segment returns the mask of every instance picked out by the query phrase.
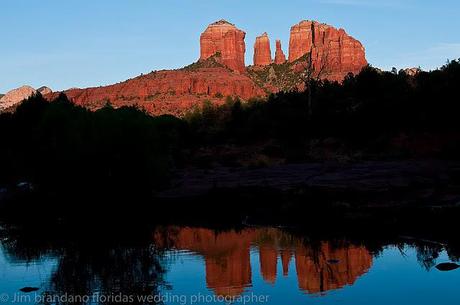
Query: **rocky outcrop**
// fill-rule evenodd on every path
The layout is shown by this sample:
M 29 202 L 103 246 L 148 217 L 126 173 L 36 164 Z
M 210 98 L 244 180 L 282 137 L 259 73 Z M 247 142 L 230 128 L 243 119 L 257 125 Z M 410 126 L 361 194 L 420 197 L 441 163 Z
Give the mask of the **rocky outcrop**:
M 10 91 L 7 94 L 0 96 L 0 111 L 12 111 L 23 101 L 35 94 L 38 93 L 42 94 L 43 96 L 52 93 L 52 91 L 50 88 L 43 86 L 36 90 L 30 86 L 26 85 Z
M 14 89 L 6 93 L 0 100 L 0 111 L 6 110 L 6 109 L 17 106 L 20 103 L 24 100 L 30 97 L 36 93 L 35 89 L 29 86 L 23 86 L 16 89 Z
M 43 86 L 38 89 L 37 90 L 42 96 L 52 93 L 52 91 L 49 87 Z
M 274 63 L 277 64 L 284 64 L 286 61 L 286 57 L 282 49 L 281 42 L 280 40 L 276 40 L 276 45 L 275 58 Z
M 412 67 L 414 68 L 408 68 L 400 70 L 406 74 L 406 75 L 411 76 L 415 76 L 423 71 L 419 68 Z
M 200 60 L 205 60 L 217 54 L 222 64 L 233 70 L 241 73 L 245 73 L 245 32 L 239 29 L 234 25 L 225 20 L 221 20 L 209 25 L 205 31 L 201 34 L 200 41 Z
M 202 101 L 208 100 L 218 105 L 223 104 L 227 96 L 238 96 L 243 99 L 247 99 L 257 96 L 264 96 L 266 93 L 247 76 L 242 74 L 234 73 L 225 67 L 208 65 L 204 62 L 200 62 L 198 66 L 193 66 L 179 70 L 159 71 L 137 77 L 124 82 L 108 86 L 83 89 L 72 89 L 63 92 L 75 103 L 95 111 L 110 102 L 114 107 L 129 106 L 137 106 L 154 115 L 169 114 L 181 116 L 196 106 L 200 107 Z M 46 95 L 47 99 L 51 100 L 57 97 L 58 93 Z
M 257 66 L 263 66 L 270 65 L 272 62 L 270 43 L 270 41 L 267 33 L 265 33 L 260 36 L 256 37 L 256 40 L 254 46 L 254 65 Z
M 337 29 L 329 25 L 312 21 L 303 21 L 293 26 L 290 33 L 289 58 L 289 62 L 294 62 L 302 58 L 307 54 L 310 54 L 309 58 L 315 71 L 323 73 L 320 77 L 332 80 L 341 80 L 349 73 L 358 74 L 363 67 L 367 65 L 367 61 L 365 57 L 365 50 L 362 44 L 357 40 L 350 36 L 342 29 Z
M 266 96 L 271 93 L 281 91 L 302 90 L 302 78 L 303 66 L 300 60 L 307 53 L 311 52 L 315 69 L 320 67 L 326 53 L 328 65 L 323 78 L 341 81 L 349 72 L 358 73 L 366 63 L 363 47 L 359 42 L 346 34 L 344 30 L 338 30 L 330 26 L 312 21 L 303 21 L 292 28 L 289 50 L 289 63 L 281 48 L 281 42 L 277 41 L 275 59 L 273 65 L 269 38 L 266 33 L 256 39 L 254 59 L 255 66 L 245 68 L 245 32 L 225 20 L 222 20 L 209 25 L 200 38 L 200 59 L 195 63 L 182 69 L 157 71 L 109 86 L 81 89 L 70 89 L 63 92 L 77 104 L 95 111 L 110 102 L 114 107 L 129 106 L 137 106 L 154 115 L 169 114 L 181 116 L 192 109 L 200 107 L 203 101 L 208 100 L 217 105 L 223 104 L 227 96 L 237 96 L 243 100 Z M 55 99 L 59 93 L 49 93 L 48 89 L 43 87 L 42 93 L 49 100 Z

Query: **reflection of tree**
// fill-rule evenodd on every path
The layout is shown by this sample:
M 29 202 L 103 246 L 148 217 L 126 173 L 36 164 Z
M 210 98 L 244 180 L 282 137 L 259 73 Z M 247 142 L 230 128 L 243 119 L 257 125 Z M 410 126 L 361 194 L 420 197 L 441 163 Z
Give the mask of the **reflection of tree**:
M 70 249 L 66 250 L 59 262 L 56 272 L 52 276 L 50 286 L 50 291 L 54 294 L 60 294 L 64 293 L 76 295 L 90 295 L 96 292 L 106 296 L 119 294 L 126 296 L 138 295 L 143 296 L 151 295 L 156 293 L 158 284 L 162 282 L 162 277 L 163 269 L 159 259 L 152 247 L 141 247 L 127 248 L 118 246 L 107 248 Z
M 423 267 L 427 270 L 429 270 L 436 265 L 436 260 L 439 256 L 439 253 L 444 249 L 440 246 L 436 245 L 430 245 L 424 244 L 426 245 L 416 245 L 415 247 L 417 254 L 417 260 L 422 267 Z
M 45 295 L 52 296 L 93 296 L 98 294 L 104 296 L 152 296 L 158 293 L 158 288 L 165 284 L 163 280 L 164 271 L 164 262 L 162 254 L 155 249 L 148 241 L 125 242 L 106 242 L 103 238 L 90 241 L 80 239 L 76 241 L 64 236 L 48 239 L 27 233 L 26 235 L 10 234 L 7 243 L 3 242 L 3 246 L 9 258 L 17 260 L 35 260 L 44 257 L 56 257 L 58 261 L 56 268 L 52 274 Z M 137 297 L 129 304 L 144 304 Z M 121 303 L 115 301 L 109 302 L 103 304 Z

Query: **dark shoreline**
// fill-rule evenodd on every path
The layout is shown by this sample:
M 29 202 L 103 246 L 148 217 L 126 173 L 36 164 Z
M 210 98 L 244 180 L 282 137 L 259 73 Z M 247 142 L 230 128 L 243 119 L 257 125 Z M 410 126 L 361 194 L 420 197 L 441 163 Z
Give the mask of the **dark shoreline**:
M 86 202 L 77 194 L 69 195 L 63 200 L 48 194 L 29 192 L 12 199 L 2 210 L 2 219 L 6 222 L 26 227 L 43 226 L 93 232 L 115 227 L 121 230 L 144 229 L 160 224 L 172 224 L 200 226 L 222 229 L 252 226 L 272 226 L 299 232 L 315 232 L 320 235 L 381 236 L 406 236 L 428 240 L 456 240 L 455 227 L 460 215 L 460 162 L 435 160 L 408 160 L 404 161 L 373 161 L 352 164 L 324 163 L 295 164 L 257 169 L 228 169 L 200 170 L 186 174 L 176 181 L 172 189 L 155 194 L 154 198 L 121 197 L 87 198 Z

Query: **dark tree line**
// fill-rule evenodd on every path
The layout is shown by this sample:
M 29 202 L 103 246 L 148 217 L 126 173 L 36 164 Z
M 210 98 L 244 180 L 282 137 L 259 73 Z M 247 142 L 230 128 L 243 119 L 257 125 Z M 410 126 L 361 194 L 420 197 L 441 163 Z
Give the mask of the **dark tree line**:
M 430 72 L 421 72 L 415 76 L 411 76 L 402 71 L 398 73 L 383 72 L 371 67 L 364 68 L 360 74 L 347 76 L 342 84 L 327 81 L 309 80 L 308 89 L 304 92 L 282 92 L 272 95 L 266 100 L 253 100 L 243 104 L 237 99 L 228 98 L 226 105 L 220 107 L 204 106 L 202 111 L 193 113 L 188 117 L 191 129 L 203 142 L 211 144 L 227 142 L 246 143 L 267 139 L 275 139 L 281 142 L 284 147 L 293 148 L 313 139 L 333 138 L 340 142 L 369 151 L 379 151 L 386 150 L 391 140 L 403 135 L 413 139 L 429 134 L 436 138 L 440 134 L 444 137 L 452 137 L 448 148 L 443 148 L 445 153 L 454 156 L 459 145 L 455 139 L 459 136 L 460 122 L 458 118 L 460 114 L 460 61 L 453 60 L 438 70 Z
M 172 169 L 186 165 L 193 152 L 201 148 L 227 144 L 243 147 L 265 141 L 276 141 L 282 149 L 281 154 L 288 155 L 293 151 L 304 151 L 309 145 L 329 139 L 366 152 L 388 153 L 391 142 L 403 135 L 410 140 L 429 135 L 435 139 L 444 137 L 447 144 L 439 148 L 439 156 L 458 158 L 460 134 L 460 102 L 459 98 L 460 61 L 451 61 L 440 69 L 411 76 L 404 73 L 384 72 L 368 67 L 356 76 L 350 75 L 342 83 L 312 80 L 307 89 L 312 92 L 281 92 L 270 96 L 265 100 L 254 100 L 244 103 L 236 98 L 228 97 L 225 105 L 217 107 L 208 102 L 182 119 L 169 116 L 153 117 L 134 107 L 113 108 L 109 105 L 97 111 L 93 112 L 73 104 L 63 95 L 53 102 L 47 102 L 39 94 L 22 103 L 15 112 L 0 115 L 0 129 L 2 133 L 0 145 L 0 159 L 2 163 L 0 174 L 0 185 L 16 184 L 22 181 L 29 181 L 51 196 L 64 194 L 89 206 L 91 201 L 99 200 L 111 207 L 113 200 L 119 201 L 150 197 L 155 190 L 167 186 Z
M 98 206 L 112 208 L 117 204 L 129 205 L 137 199 L 151 196 L 154 190 L 166 184 L 169 173 L 184 143 L 186 124 L 177 118 L 170 116 L 153 117 L 132 107 L 114 109 L 109 105 L 95 112 L 91 112 L 68 101 L 64 94 L 52 102 L 48 102 L 39 94 L 22 103 L 14 113 L 0 115 L 0 129 L 2 133 L 0 152 L 2 167 L 0 174 L 0 183 L 4 185 L 19 183 L 23 181 L 30 182 L 42 193 L 47 193 L 46 202 L 36 202 L 38 206 L 43 207 L 54 198 L 63 198 L 67 201 L 77 201 L 77 208 Z M 66 201 L 55 206 L 72 213 Z

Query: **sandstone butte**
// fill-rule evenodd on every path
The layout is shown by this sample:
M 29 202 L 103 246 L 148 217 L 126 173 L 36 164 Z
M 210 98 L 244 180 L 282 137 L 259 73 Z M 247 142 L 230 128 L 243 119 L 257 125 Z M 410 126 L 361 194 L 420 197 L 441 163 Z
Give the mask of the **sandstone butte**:
M 70 89 L 63 92 L 75 103 L 95 111 L 110 102 L 114 107 L 129 106 L 137 106 L 154 115 L 167 114 L 182 116 L 190 110 L 201 106 L 203 101 L 208 100 L 216 104 L 223 104 L 227 96 L 238 97 L 244 100 L 256 97 L 263 97 L 272 92 L 291 89 L 300 85 L 300 73 L 302 69 L 302 61 L 310 51 L 315 68 L 321 66 L 321 62 L 327 62 L 327 73 L 322 78 L 340 81 L 349 73 L 358 73 L 367 63 L 364 49 L 360 42 L 350 36 L 342 29 L 336 29 L 331 26 L 313 21 L 303 21 L 291 28 L 289 51 L 289 60 L 285 63 L 285 57 L 281 47 L 281 42 L 276 43 L 275 64 L 272 60 L 268 35 L 263 35 L 256 40 L 254 60 L 256 64 L 267 65 L 265 66 L 245 67 L 245 32 L 225 20 L 221 20 L 209 25 L 200 36 L 200 56 L 197 62 L 181 69 L 157 71 L 109 86 L 80 89 Z M 58 93 L 52 93 L 45 96 L 49 100 L 55 99 Z M 272 69 L 277 64 L 286 65 L 287 69 Z M 260 69 L 267 69 L 266 73 L 260 73 Z M 287 75 L 279 75 L 280 71 Z M 266 79 L 260 77 L 266 75 Z
M 367 65 L 367 61 L 365 57 L 365 50 L 362 44 L 357 40 L 350 36 L 342 29 L 337 29 L 327 24 L 304 20 L 292 27 L 291 26 L 289 48 L 289 62 L 293 62 L 299 59 L 303 56 L 309 53 L 311 54 L 311 61 L 316 71 L 325 70 L 326 74 L 325 77 L 332 80 L 341 80 L 350 72 L 356 74 L 360 72 L 363 67 Z
M 281 262 L 283 276 L 289 275 L 290 261 L 295 260 L 295 272 L 297 276 L 298 287 L 305 292 L 315 294 L 341 288 L 346 285 L 351 285 L 372 266 L 373 260 L 371 253 L 364 247 L 351 245 L 333 246 L 327 242 L 322 242 L 318 247 L 313 248 L 277 229 L 245 229 L 241 231 L 232 231 L 217 233 L 209 229 L 169 227 L 155 231 L 153 237 L 155 246 L 190 251 L 202 256 L 205 262 L 206 285 L 218 295 L 229 296 L 236 296 L 242 294 L 248 286 L 252 285 L 251 246 L 257 245 L 259 256 L 260 274 L 267 283 L 274 284 L 278 277 L 278 261 Z M 283 249 L 276 248 L 276 244 L 283 244 Z
M 231 69 L 238 72 L 243 73 L 245 72 L 245 53 L 246 49 L 244 40 L 246 33 L 238 28 L 234 25 L 224 20 L 221 20 L 214 23 L 210 24 L 200 37 L 200 60 L 205 60 L 213 56 L 217 53 L 220 53 L 221 62 L 226 66 Z
M 265 33 L 260 36 L 256 37 L 256 40 L 254 46 L 254 65 L 257 66 L 263 66 L 270 65 L 272 62 L 270 43 L 270 41 L 267 33 Z
M 274 63 L 279 65 L 280 64 L 284 64 L 286 61 L 286 57 L 282 49 L 281 42 L 280 40 L 276 40 L 276 45 L 275 58 Z

